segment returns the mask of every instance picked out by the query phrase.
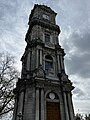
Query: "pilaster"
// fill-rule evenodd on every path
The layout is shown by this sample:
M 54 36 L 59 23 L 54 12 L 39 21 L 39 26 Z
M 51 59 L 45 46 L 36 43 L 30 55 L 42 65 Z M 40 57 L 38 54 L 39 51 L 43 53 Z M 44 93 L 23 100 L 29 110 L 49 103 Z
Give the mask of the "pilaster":
M 27 62 L 26 66 L 27 64 L 26 68 L 29 73 L 30 69 L 30 61 L 31 63 L 30 58 L 30 50 L 27 56 Z M 29 74 L 27 74 L 27 79 L 29 79 Z
M 20 94 L 19 101 L 18 113 L 17 114 L 18 119 L 17 120 L 20 118 L 20 120 L 22 120 L 23 116 L 23 112 L 22 114 L 23 110 L 23 106 L 24 96 L 24 92 L 23 90 Z
M 42 49 L 40 49 L 40 65 L 42 65 Z
M 45 108 L 44 106 L 45 106 L 44 102 L 45 104 L 44 97 L 45 97 L 44 94 L 44 89 L 42 87 L 41 92 L 41 120 L 45 120 L 44 117 L 45 110 L 44 112 Z
M 38 48 L 36 51 L 36 61 L 37 59 L 36 64 L 36 68 L 38 68 L 39 62 L 39 57 Z
M 58 53 L 57 57 L 58 61 L 58 73 L 62 72 L 61 71 L 61 70 L 60 67 L 61 69 L 60 63 L 60 59 L 58 58 L 60 58 Z
M 62 56 L 63 55 L 60 55 L 61 65 L 61 69 L 64 70 L 64 60 Z
M 72 100 L 70 93 L 70 92 L 66 95 L 68 95 L 68 99 L 69 111 L 71 120 L 72 120 L 76 119 L 74 118 L 73 107 L 71 100 Z
M 36 111 L 35 120 L 39 120 L 39 88 L 37 88 L 36 91 Z
M 69 118 L 69 114 L 67 102 L 66 93 L 65 92 L 63 93 L 64 97 L 64 103 L 65 111 L 65 115 L 66 119 L 64 120 L 71 120 Z

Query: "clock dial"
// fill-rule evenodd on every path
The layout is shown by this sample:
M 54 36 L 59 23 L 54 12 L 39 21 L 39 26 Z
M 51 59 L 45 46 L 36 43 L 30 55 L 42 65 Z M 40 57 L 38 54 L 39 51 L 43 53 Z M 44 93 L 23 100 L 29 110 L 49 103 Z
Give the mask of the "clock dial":
M 43 14 L 43 18 L 47 20 L 49 20 L 49 16 L 45 14 Z

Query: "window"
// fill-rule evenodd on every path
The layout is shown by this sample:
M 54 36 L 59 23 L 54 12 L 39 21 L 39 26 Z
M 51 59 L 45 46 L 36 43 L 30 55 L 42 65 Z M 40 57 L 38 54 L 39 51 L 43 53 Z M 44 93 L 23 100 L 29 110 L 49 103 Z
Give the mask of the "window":
M 53 58 L 51 56 L 47 55 L 45 57 L 45 70 L 47 71 L 53 68 Z
M 47 20 L 49 20 L 49 16 L 45 14 L 43 14 L 43 18 Z
M 50 34 L 45 33 L 45 42 L 48 43 L 50 42 Z

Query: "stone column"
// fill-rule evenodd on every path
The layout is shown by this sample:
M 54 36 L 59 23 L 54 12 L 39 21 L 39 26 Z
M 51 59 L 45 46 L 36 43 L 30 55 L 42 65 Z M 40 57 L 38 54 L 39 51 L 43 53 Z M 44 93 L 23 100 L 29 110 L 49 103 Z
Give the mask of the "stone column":
M 44 89 L 41 89 L 41 120 L 44 120 Z
M 37 89 L 36 92 L 36 113 L 35 120 L 39 120 L 39 89 Z
M 64 93 L 64 104 L 65 108 L 66 120 L 69 120 L 69 116 L 67 103 L 66 94 L 64 91 L 63 95 Z
M 23 106 L 24 94 L 24 92 L 22 90 L 20 97 L 20 111 L 22 114 Z
M 43 42 L 45 42 L 45 34 L 43 32 Z
M 53 43 L 52 35 L 50 35 L 50 42 Z
M 27 58 L 27 67 L 26 68 L 28 72 L 30 71 L 30 53 L 29 51 Z M 27 78 L 29 78 L 29 73 L 27 74 Z
M 60 63 L 59 55 L 57 55 L 58 65 L 58 73 L 62 72 L 59 70 L 61 70 L 60 66 L 61 68 Z
M 27 69 L 29 72 L 30 68 L 30 53 L 29 51 L 27 58 Z
M 60 112 L 61 120 L 65 120 L 65 116 L 64 109 L 63 99 L 61 93 L 60 94 Z
M 38 56 L 39 58 L 38 53 L 38 48 L 36 51 L 36 68 L 38 68 L 38 59 L 39 61 Z
M 74 112 L 72 102 L 71 103 L 72 99 L 70 93 L 68 93 L 68 102 L 70 115 L 71 120 L 74 120 Z
M 23 107 L 24 95 L 24 91 L 22 91 L 19 98 L 19 105 L 17 106 L 19 106 L 17 115 L 19 119 L 20 116 L 21 119 L 19 120 L 22 120 L 22 115 Z
M 40 65 L 42 65 L 42 50 L 40 48 Z
M 61 69 L 65 70 L 64 69 L 64 61 L 62 56 L 60 56 L 61 60 Z

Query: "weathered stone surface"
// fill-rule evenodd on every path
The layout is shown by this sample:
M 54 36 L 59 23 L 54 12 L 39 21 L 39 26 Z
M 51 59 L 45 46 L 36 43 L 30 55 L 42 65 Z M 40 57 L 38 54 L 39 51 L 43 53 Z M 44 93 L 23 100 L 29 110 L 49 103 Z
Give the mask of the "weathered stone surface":
M 31 12 L 29 20 L 29 28 L 26 35 L 25 41 L 27 42 L 27 47 L 26 45 L 25 51 L 21 59 L 22 63 L 22 68 L 21 79 L 18 80 L 16 88 L 14 91 L 16 100 L 13 120 L 64 120 L 74 120 L 74 112 L 72 103 L 72 99 L 71 92 L 74 88 L 72 85 L 72 82 L 68 79 L 68 75 L 66 75 L 64 65 L 64 55 L 65 55 L 64 51 L 59 44 L 58 36 L 60 32 L 60 29 L 58 25 L 56 25 L 55 18 L 56 14 L 51 8 L 44 5 L 35 5 L 32 11 Z M 50 37 L 47 38 L 47 43 L 46 41 L 45 34 Z

